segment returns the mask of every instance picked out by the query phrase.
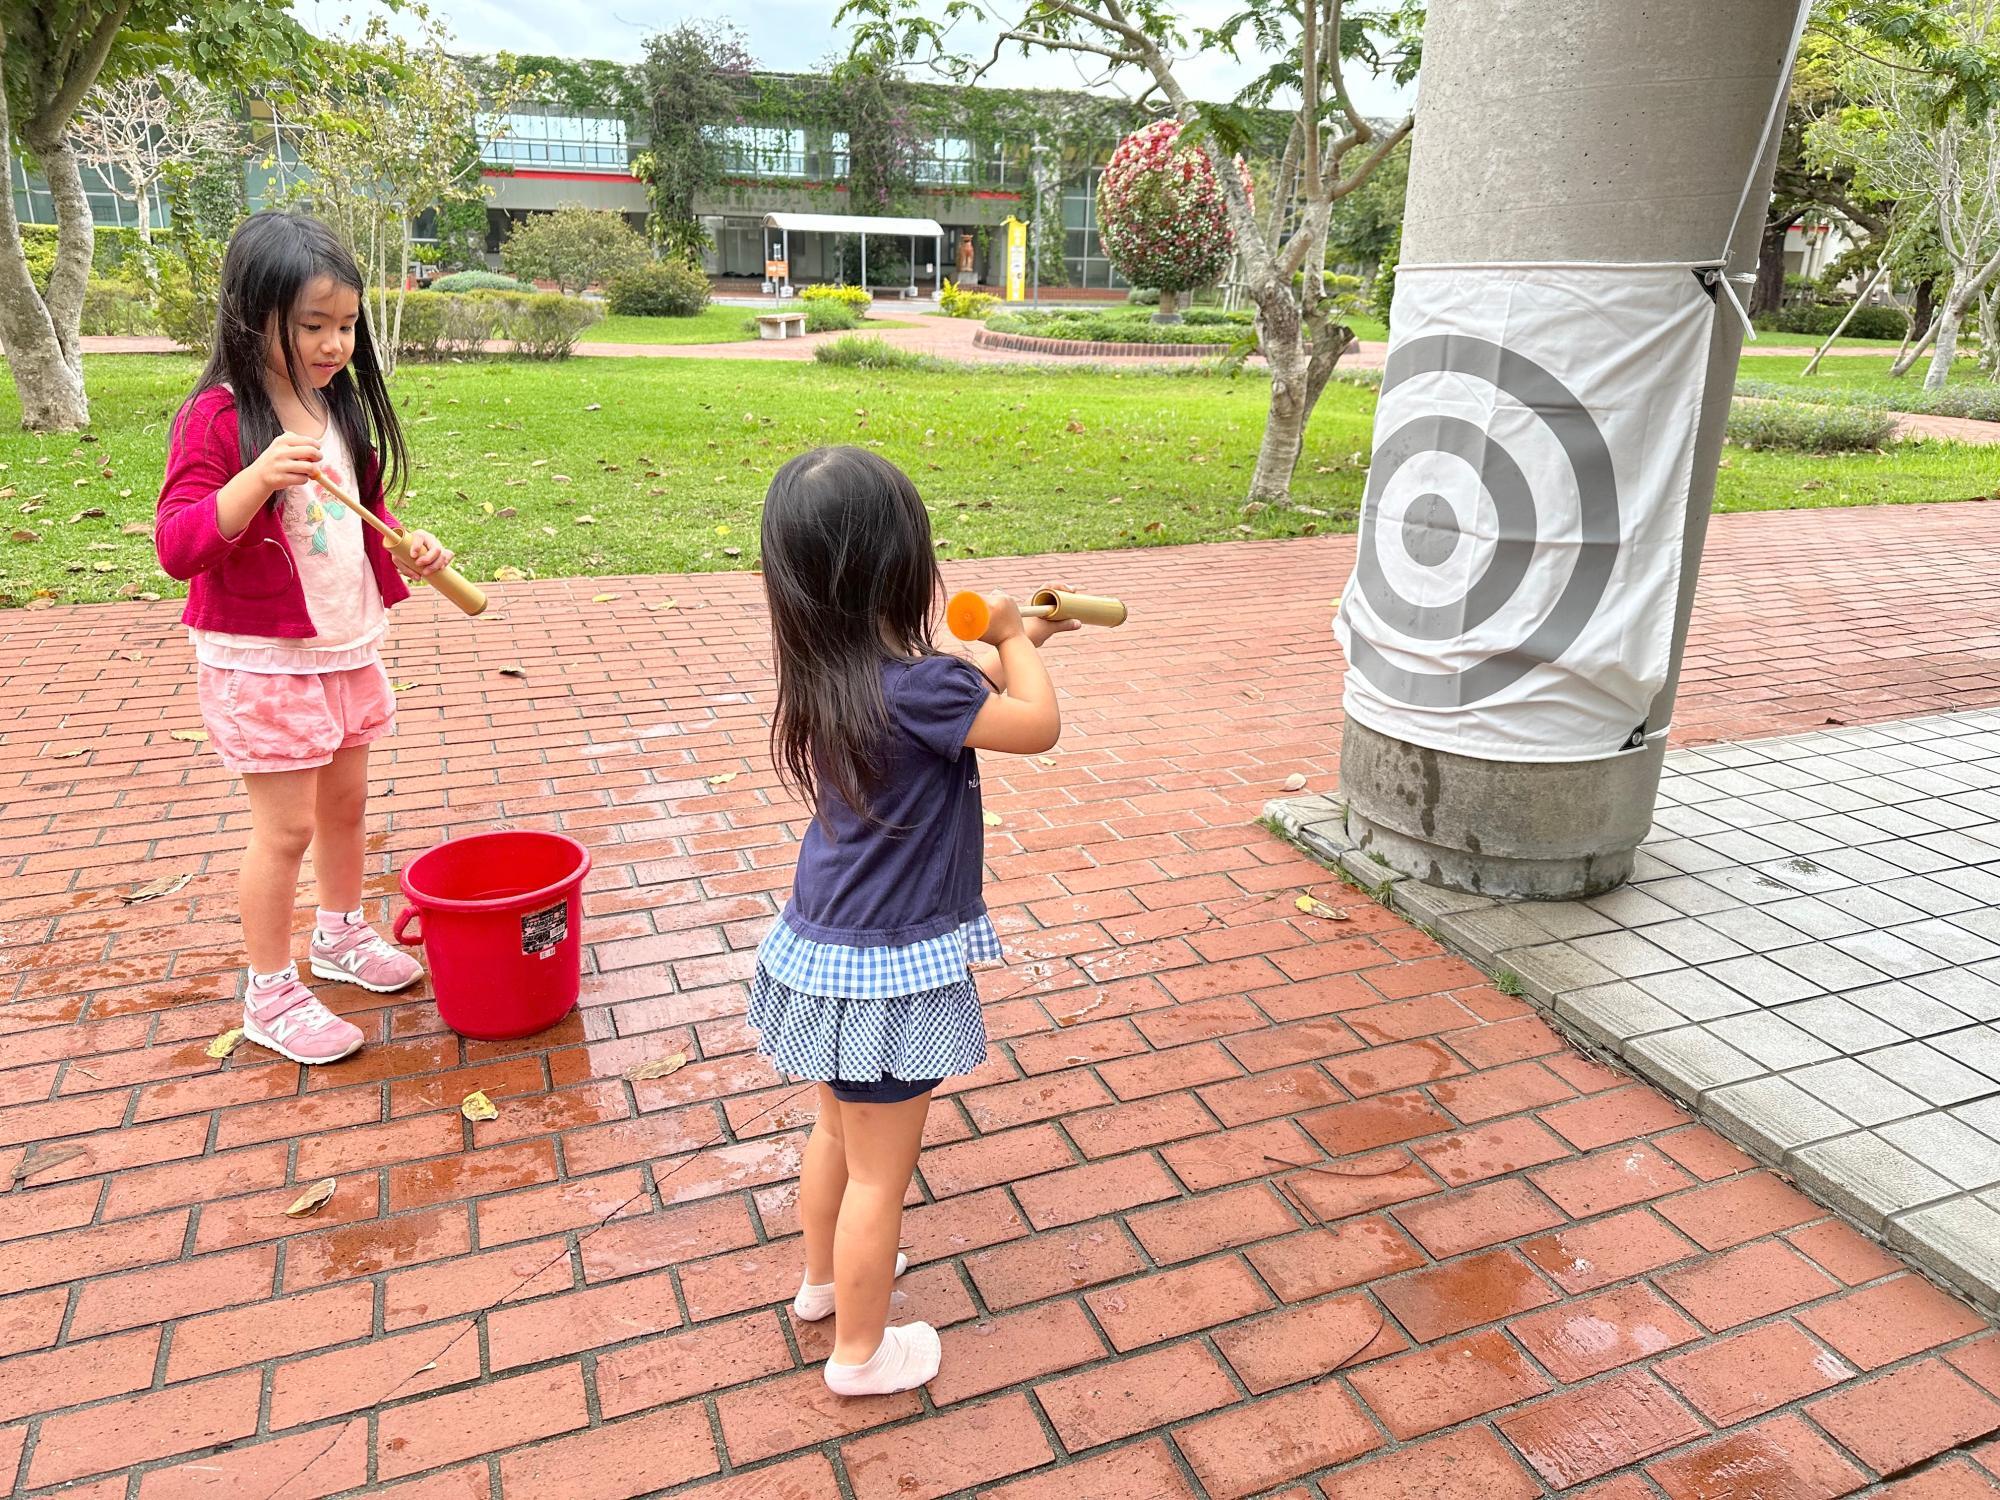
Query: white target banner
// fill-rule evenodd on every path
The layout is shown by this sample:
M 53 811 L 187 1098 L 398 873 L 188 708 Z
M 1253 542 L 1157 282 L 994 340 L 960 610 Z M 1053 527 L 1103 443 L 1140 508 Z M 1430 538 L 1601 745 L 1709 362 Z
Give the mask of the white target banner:
M 1716 303 L 1692 266 L 1400 266 L 1354 576 L 1343 597 L 1335 631 L 1348 659 L 1344 711 L 1359 723 L 1412 744 L 1478 758 L 1554 762 L 1608 758 L 1645 744 L 1647 715 L 1668 674 L 1693 447 Z

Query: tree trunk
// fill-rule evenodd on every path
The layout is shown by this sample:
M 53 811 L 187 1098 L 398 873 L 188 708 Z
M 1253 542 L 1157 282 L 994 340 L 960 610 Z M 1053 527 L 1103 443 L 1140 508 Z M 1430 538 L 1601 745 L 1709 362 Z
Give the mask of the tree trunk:
M 403 228 L 401 254 L 401 266 L 397 286 L 393 327 L 390 331 L 383 363 L 384 378 L 394 375 L 400 356 L 401 327 L 409 276 L 411 239 L 408 220 L 406 216 L 402 221 Z
M 1260 345 L 1271 371 L 1271 394 L 1266 425 L 1249 489 L 1249 500 L 1270 505 L 1289 504 L 1290 484 L 1302 451 L 1304 430 L 1310 413 L 1309 357 L 1304 341 L 1300 310 L 1286 286 L 1267 279 L 1253 283 L 1252 291 L 1258 307 L 1256 324 Z
M 1160 291 L 1158 308 L 1152 320 L 1155 324 L 1178 324 L 1183 321 L 1179 309 L 1179 292 L 1162 288 Z
M 1785 280 L 1784 245 L 1789 231 L 1802 215 L 1794 214 L 1779 220 L 1767 222 L 1761 237 L 1756 275 L 1747 310 L 1755 317 L 1775 312 L 1782 306 Z
M 1948 380 L 1956 354 L 1959 334 L 1963 318 L 1963 309 L 1955 296 L 1940 313 L 1937 332 L 1934 342 L 1931 362 L 1924 381 L 1924 390 L 1931 391 L 1942 389 Z
M 88 425 L 89 415 L 79 359 L 66 356 L 53 304 L 36 287 L 28 269 L 11 193 L 0 194 L 0 341 L 20 399 L 23 428 L 41 432 L 74 430 Z M 59 235 L 56 273 L 51 282 L 52 294 L 58 279 L 75 280 L 73 317 L 80 320 L 83 276 L 67 276 L 65 263 L 76 258 L 77 237 L 66 229 Z M 0 90 L 0 140 L 11 138 L 11 124 L 4 92 Z M 83 222 L 85 237 L 91 232 L 86 201 Z M 71 322 L 71 348 L 75 347 L 77 323 Z M 75 178 L 74 156 L 69 157 L 70 175 Z M 61 212 L 66 199 L 58 193 L 57 206 Z M 87 237 L 81 242 L 86 256 L 91 244 Z M 52 189 L 58 173 L 50 172 Z
M 1980 298 L 1978 323 L 1980 336 L 1979 366 L 1991 378 L 2000 378 L 2000 287 L 1989 286 Z
M 74 151 L 63 139 L 46 142 L 28 142 L 41 161 L 50 188 L 58 223 L 58 248 L 54 268 L 43 297 L 65 363 L 75 372 L 81 386 L 80 330 L 83 302 L 94 256 L 95 226 Z
M 1922 337 L 1934 320 L 1936 309 L 1936 279 L 1926 278 L 1916 283 L 1910 313 L 1913 337 Z

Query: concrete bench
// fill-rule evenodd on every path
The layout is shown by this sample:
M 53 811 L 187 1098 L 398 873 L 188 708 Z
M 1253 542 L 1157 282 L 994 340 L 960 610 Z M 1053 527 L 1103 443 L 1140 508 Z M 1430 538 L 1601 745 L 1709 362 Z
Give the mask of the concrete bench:
M 806 331 L 806 315 L 802 312 L 777 312 L 756 315 L 760 339 L 782 339 L 794 336 L 803 336 Z

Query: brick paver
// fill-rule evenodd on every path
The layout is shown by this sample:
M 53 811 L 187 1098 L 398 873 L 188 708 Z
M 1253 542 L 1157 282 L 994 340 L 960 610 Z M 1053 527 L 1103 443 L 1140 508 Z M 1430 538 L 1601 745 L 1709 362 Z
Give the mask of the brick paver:
M 1564 1486 L 1603 1497 L 1838 1494 L 1892 1475 L 1910 1496 L 1989 1489 L 2000 1417 L 2000 1335 L 1619 1071 L 1590 1060 L 1419 932 L 1349 894 L 1252 820 L 1293 773 L 1326 787 L 1337 765 L 1338 667 L 1325 622 L 1353 553 L 1338 539 L 984 564 L 978 578 L 1023 587 L 1060 575 L 1131 601 L 1125 630 L 1058 644 L 1067 733 L 1049 762 L 991 760 L 989 894 L 1013 961 L 983 980 L 994 1057 L 939 1098 L 909 1217 L 905 1311 L 944 1330 L 946 1371 L 927 1394 L 844 1403 L 818 1380 L 828 1336 L 784 1307 L 799 1269 L 793 1189 L 807 1102 L 755 1060 L 741 1022 L 749 954 L 783 895 L 799 818 L 774 785 L 764 741 L 771 680 L 755 580 L 741 575 L 511 585 L 476 624 L 414 602 L 391 647 L 403 721 L 375 784 L 370 906 L 387 908 L 397 866 L 443 836 L 502 823 L 562 828 L 591 844 L 590 966 L 581 1013 L 525 1045 L 461 1042 L 425 1000 L 328 992 L 374 1043 L 351 1063 L 310 1077 L 247 1046 L 220 1064 L 203 1047 L 235 1017 L 230 895 L 245 813 L 205 749 L 170 737 L 196 723 L 191 672 L 171 605 L 123 605 L 0 616 L 0 1177 L 24 1175 L 0 1201 L 0 1478 L 29 1494 L 299 1496 L 367 1490 L 406 1496 L 1062 1496 L 1525 1496 Z M 1681 717 L 1688 742 L 2000 701 L 1989 600 L 2000 513 L 1968 507 L 1725 518 L 1716 525 Z M 316 1219 L 281 1213 L 318 1176 L 340 1184 Z M 683 1050 L 693 1061 L 670 1078 L 627 1082 L 635 1064 Z M 184 889 L 127 906 L 141 882 L 185 872 Z M 455 1108 L 478 1087 L 501 1115 L 473 1126 Z M 1309 888 L 1346 915 L 1331 922 L 1296 909 Z

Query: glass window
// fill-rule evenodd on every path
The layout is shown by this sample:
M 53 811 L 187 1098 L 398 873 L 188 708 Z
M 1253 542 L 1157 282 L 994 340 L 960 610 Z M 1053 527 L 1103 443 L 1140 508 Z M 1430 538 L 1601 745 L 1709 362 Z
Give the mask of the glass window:
M 525 108 L 488 121 L 482 155 L 488 163 L 501 166 L 581 166 L 611 171 L 625 171 L 629 158 L 626 122 L 620 117 L 555 113 Z

